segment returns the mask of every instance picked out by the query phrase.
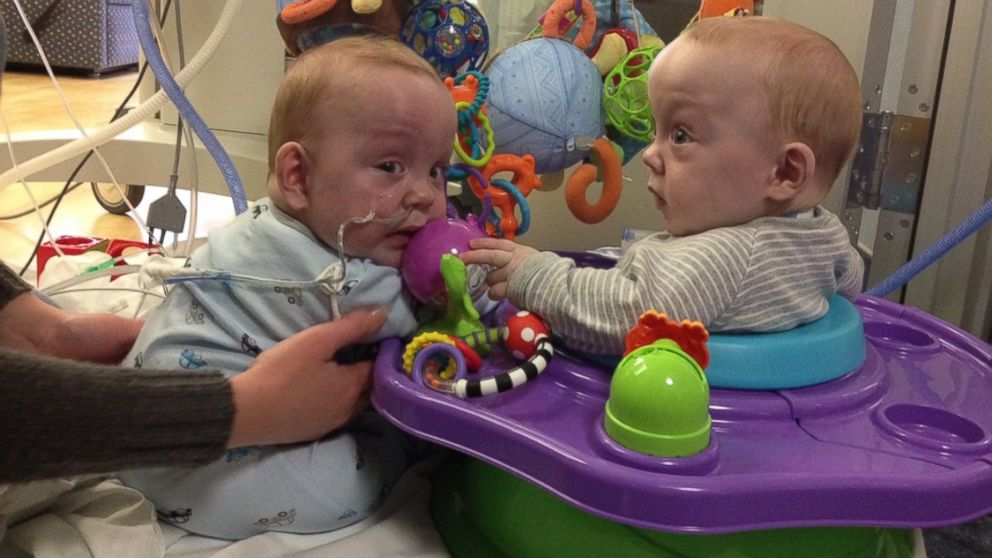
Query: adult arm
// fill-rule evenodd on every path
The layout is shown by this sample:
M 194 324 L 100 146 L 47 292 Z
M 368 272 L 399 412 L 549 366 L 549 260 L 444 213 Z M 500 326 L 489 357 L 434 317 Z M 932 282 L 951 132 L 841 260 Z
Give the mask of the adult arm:
M 20 353 L 3 349 L 0 353 L 0 453 L 0 482 L 12 482 L 89 473 L 107 472 L 119 469 L 163 464 L 192 465 L 208 462 L 221 454 L 229 437 L 234 409 L 230 385 L 220 373 L 142 370 L 126 369 Z
M 216 459 L 225 448 L 253 444 L 287 443 L 311 440 L 343 425 L 366 404 L 371 381 L 370 361 L 344 366 L 334 363 L 333 356 L 338 349 L 376 332 L 385 317 L 381 310 L 357 310 L 336 321 L 314 326 L 266 350 L 246 372 L 227 381 L 219 372 L 202 371 L 129 369 L 23 354 L 0 348 L 0 473 L 0 482 L 13 482 L 158 465 L 195 466 Z
M 133 344 L 141 328 L 142 321 L 106 314 L 81 314 L 65 311 L 48 304 L 29 292 L 30 288 L 7 266 L 0 264 L 0 346 L 21 352 L 112 364 L 119 363 Z
M 148 465 L 196 465 L 214 460 L 225 448 L 248 444 L 287 443 L 313 439 L 341 425 L 366 403 L 372 368 L 369 362 L 340 366 L 331 361 L 335 351 L 380 329 L 385 314 L 377 310 L 358 310 L 333 323 L 317 325 L 270 348 L 245 373 L 228 382 L 220 373 L 198 371 L 190 373 L 179 370 L 134 370 L 41 356 L 44 352 L 70 357 L 112 361 L 128 350 L 136 332 L 127 328 L 133 321 L 97 320 L 108 316 L 77 315 L 56 309 L 37 299 L 12 271 L 0 264 L 0 425 L 0 483 L 108 471 Z M 115 325 L 126 327 L 124 332 L 114 330 Z

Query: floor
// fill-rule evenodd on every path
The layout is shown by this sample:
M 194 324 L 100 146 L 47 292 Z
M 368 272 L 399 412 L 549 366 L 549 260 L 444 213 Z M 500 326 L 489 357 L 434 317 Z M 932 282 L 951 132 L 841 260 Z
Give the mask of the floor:
M 0 187 L 0 260 L 19 272 L 28 260 L 42 230 L 43 218 L 47 218 L 54 204 L 43 207 L 41 217 L 34 211 L 31 196 L 40 204 L 57 196 L 65 183 L 32 182 L 27 184 L 15 183 Z M 4 73 L 0 98 L 3 115 L 11 134 L 76 128 L 50 79 L 45 73 L 11 72 Z M 109 214 L 96 200 L 90 183 L 83 183 L 68 193 L 58 207 L 50 227 L 52 236 L 71 235 L 146 241 L 146 236 L 132 217 Z M 68 105 L 81 126 L 88 129 L 98 128 L 108 123 L 115 110 L 135 84 L 138 75 L 137 71 L 125 71 L 102 77 L 56 76 Z M 136 207 L 139 215 L 147 216 L 148 205 L 166 192 L 164 187 L 146 186 L 142 203 Z M 209 216 L 211 204 L 219 203 L 230 206 L 229 198 L 200 193 L 200 214 Z M 35 279 L 33 262 L 22 276 L 29 280 Z M 189 192 L 181 190 L 177 193 L 185 205 L 189 207 Z M 97 185 L 105 191 L 114 191 L 111 183 Z M 201 222 L 197 228 L 197 236 L 201 236 L 205 228 Z M 133 106 L 139 103 L 136 95 L 128 104 Z M 23 163 L 14 150 L 14 159 Z M 174 238 L 169 234 L 166 244 Z M 0 133 L 4 133 L 1 122 Z

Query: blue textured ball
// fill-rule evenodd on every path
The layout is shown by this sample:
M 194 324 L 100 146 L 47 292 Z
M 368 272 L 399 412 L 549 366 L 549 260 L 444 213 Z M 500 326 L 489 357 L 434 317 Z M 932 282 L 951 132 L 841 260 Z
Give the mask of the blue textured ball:
M 489 70 L 490 90 L 487 109 L 495 135 L 496 153 L 534 154 L 537 173 L 557 172 L 579 162 L 586 153 L 574 146 L 576 136 L 599 137 L 604 133 L 604 116 L 602 106 L 602 79 L 596 67 L 586 55 L 571 43 L 558 39 L 536 38 L 515 45 L 494 59 Z

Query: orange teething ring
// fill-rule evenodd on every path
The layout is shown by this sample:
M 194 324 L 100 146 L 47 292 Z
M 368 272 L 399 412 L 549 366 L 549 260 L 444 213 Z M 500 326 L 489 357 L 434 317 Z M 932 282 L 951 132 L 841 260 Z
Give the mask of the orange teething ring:
M 560 38 L 559 25 L 565 14 L 575 10 L 575 0 L 556 0 L 545 13 L 542 25 L 543 36 L 550 38 Z M 596 28 L 596 11 L 590 0 L 582 0 L 582 11 L 581 15 L 583 19 L 582 26 L 574 41 L 574 45 L 583 50 L 587 49 L 591 44 Z
M 528 196 L 533 189 L 541 187 L 541 178 L 535 173 L 536 163 L 534 157 L 529 154 L 522 156 L 510 154 L 498 154 L 493 156 L 481 171 L 483 176 L 487 182 L 491 182 L 493 176 L 499 173 L 508 171 L 513 173 L 511 181 L 515 185 L 524 197 Z M 482 185 L 471 174 L 468 179 L 472 192 L 482 201 L 488 193 L 493 206 L 500 209 L 500 228 L 507 239 L 514 240 L 518 223 L 513 212 L 517 201 L 507 192 L 491 187 L 487 190 L 483 190 Z
M 284 7 L 279 16 L 285 24 L 292 25 L 300 24 L 321 16 L 331 10 L 336 4 L 338 0 L 299 0 L 290 3 Z
M 602 164 L 603 178 L 603 189 L 599 200 L 594 204 L 589 204 L 586 199 L 586 193 L 590 185 L 596 181 L 598 170 L 595 165 L 587 163 L 582 165 L 568 180 L 565 192 L 566 204 L 577 219 L 588 224 L 598 223 L 605 219 L 615 208 L 620 197 L 622 177 L 619 157 L 605 138 L 598 138 L 594 143 L 592 150 Z

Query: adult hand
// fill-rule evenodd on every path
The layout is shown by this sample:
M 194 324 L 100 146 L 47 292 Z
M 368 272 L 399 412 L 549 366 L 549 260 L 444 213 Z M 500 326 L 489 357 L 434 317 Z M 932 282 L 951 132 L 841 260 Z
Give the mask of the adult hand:
M 385 320 L 386 313 L 383 309 L 355 310 L 337 320 L 313 326 L 286 339 L 261 353 L 249 370 L 230 379 L 236 411 L 228 448 L 246 445 L 286 443 L 313 440 L 343 425 L 368 403 L 368 392 L 371 386 L 372 361 L 366 361 L 348 365 L 337 364 L 332 358 L 338 349 L 356 343 L 378 331 Z
M 24 352 L 70 359 L 112 364 L 119 363 L 131 348 L 142 326 L 143 321 L 105 314 L 79 314 L 57 308 L 26 292 L 7 303 L 0 312 L 0 346 Z
M 498 299 L 506 297 L 508 283 L 519 266 L 528 258 L 538 253 L 535 249 L 504 239 L 482 238 L 470 240 L 471 251 L 461 254 L 460 258 L 464 263 L 469 264 L 487 265 L 493 268 L 487 275 L 486 280 L 491 298 Z

